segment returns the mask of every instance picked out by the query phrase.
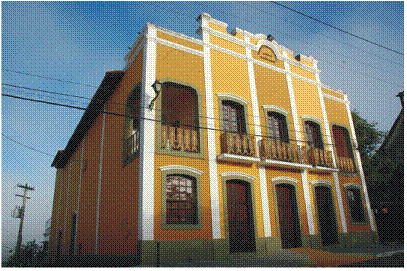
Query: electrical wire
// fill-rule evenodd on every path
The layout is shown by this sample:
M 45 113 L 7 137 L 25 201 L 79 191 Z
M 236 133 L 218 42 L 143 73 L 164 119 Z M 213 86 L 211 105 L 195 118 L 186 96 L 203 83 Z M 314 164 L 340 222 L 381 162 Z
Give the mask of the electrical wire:
M 73 95 L 70 95 L 56 92 L 48 91 L 25 87 L 21 87 L 21 88 L 26 89 L 48 93 L 51 93 L 60 95 L 72 97 L 79 97 L 84 99 L 91 100 L 90 98 Z M 67 99 L 62 99 L 46 95 L 42 95 L 36 94 L 40 96 L 41 96 L 64 102 L 65 101 L 73 103 L 71 104 L 75 104 L 79 103 L 87 105 L 87 103 L 82 103 L 78 101 L 75 101 Z M 265 125 L 260 125 L 252 123 L 246 122 L 247 125 L 255 127 L 259 127 L 267 129 L 269 129 L 269 126 Z M 216 120 L 223 121 L 223 119 L 214 117 L 200 116 L 199 114 L 199 118 Z M 22 93 L 26 93 L 32 96 L 36 95 L 32 93 L 21 91 L 6 88 L 5 90 L 7 90 Z M 306 134 L 306 132 L 304 131 L 299 131 L 290 129 L 289 130 L 287 126 L 287 132 L 294 132 L 294 133 L 298 132 L 302 134 Z M 267 117 L 257 116 L 247 114 L 247 116 L 257 117 L 266 121 L 268 120 Z M 126 104 L 118 103 L 117 103 L 110 101 L 105 101 L 108 103 L 110 102 L 114 104 L 125 105 L 126 107 L 130 107 L 132 108 L 134 107 Z M 290 124 L 290 126 L 294 126 L 294 123 L 292 121 L 288 121 L 286 117 L 285 122 L 286 124 Z M 329 136 L 327 134 L 321 133 L 321 136 L 328 138 L 335 138 L 332 136 L 333 135 Z M 2 83 L 4 85 L 16 87 L 20 87 L 18 86 Z M 95 99 L 95 101 L 105 102 L 103 100 L 99 99 Z M 148 109 L 148 107 L 144 107 L 140 105 L 140 108 L 147 109 Z M 153 110 L 161 111 L 163 110 L 159 109 L 154 108 Z M 217 110 L 219 109 L 218 108 L 212 108 L 210 109 Z M 199 106 L 197 107 L 202 107 L 206 108 L 207 107 L 197 105 Z
M 1 134 L 2 136 L 7 139 L 17 144 L 29 149 L 43 154 L 46 155 L 50 156 L 55 157 L 55 155 L 50 154 L 34 148 L 26 145 L 11 138 L 7 136 L 2 133 Z M 5 95 L 1 94 L 3 95 L 1 96 L 7 96 Z
M 307 28 L 307 30 L 316 34 L 335 41 L 339 43 L 343 44 L 356 49 L 373 56 L 375 57 L 386 61 L 403 67 L 404 65 L 403 63 L 399 63 L 383 57 L 379 55 L 375 54 L 351 44 L 337 39 L 333 37 L 324 34 L 313 30 L 312 28 Z M 297 27 L 305 28 L 305 25 L 296 23 L 292 21 L 288 20 L 284 18 L 271 13 L 257 7 L 247 4 L 247 2 L 236 2 L 238 3 L 245 6 L 255 9 L 264 13 L 270 15 L 286 22 L 292 25 L 299 26 Z M 381 69 L 377 67 L 374 67 L 364 62 L 361 62 L 373 68 L 386 72 L 388 72 L 383 69 Z
M 294 12 L 311 19 L 327 26 L 339 31 L 357 38 L 387 50 L 401 55 L 405 55 L 403 53 L 398 51 L 384 46 L 359 36 L 352 33 L 339 28 L 332 25 L 324 22 L 320 20 L 308 15 L 296 10 L 279 3 L 275 1 L 269 1 L 271 2 L 282 7 Z
M 47 104 L 52 105 L 59 106 L 76 109 L 85 111 L 88 109 L 84 107 L 75 106 L 52 102 L 35 99 L 27 98 L 13 95 L 2 93 L 2 96 L 18 99 Z M 149 121 L 151 121 L 159 123 L 163 123 L 163 121 L 144 117 L 131 116 L 129 115 L 117 113 L 106 111 L 102 109 L 103 110 L 95 110 L 95 112 L 111 115 L 123 117 L 126 117 L 139 120 L 141 119 Z M 200 126 L 183 124 L 182 126 L 195 129 L 203 129 L 216 131 L 225 132 L 225 130 L 216 128 L 212 128 Z M 309 141 L 303 140 L 289 139 L 289 141 L 296 142 L 309 143 Z M 263 137 L 263 135 L 260 135 L 248 133 L 246 135 L 254 136 L 259 137 Z M 331 144 L 325 143 L 323 144 L 327 146 L 330 145 L 335 146 L 335 144 Z

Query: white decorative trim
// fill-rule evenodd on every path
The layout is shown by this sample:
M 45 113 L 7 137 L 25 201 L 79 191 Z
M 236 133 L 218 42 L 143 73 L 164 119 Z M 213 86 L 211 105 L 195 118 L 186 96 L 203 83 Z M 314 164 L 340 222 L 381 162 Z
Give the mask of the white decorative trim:
M 223 177 L 238 177 L 236 178 L 240 177 L 249 179 L 253 181 L 254 179 L 255 181 L 255 177 L 251 175 L 245 173 L 239 172 L 226 172 L 224 173 L 220 173 L 220 176 Z
M 331 95 L 324 93 L 323 92 L 323 97 L 333 100 L 338 101 L 338 102 L 346 104 L 347 103 L 346 101 Z
M 132 54 L 131 54 L 136 47 L 139 42 L 145 35 L 147 31 L 148 27 L 148 25 L 151 23 L 146 23 L 146 24 L 134 43 L 133 44 L 131 48 L 130 48 L 128 52 L 125 56 L 123 60 L 127 62 L 128 62 Z
M 280 113 L 287 116 L 289 113 L 290 112 L 280 107 L 273 105 L 263 105 L 263 109 L 266 111 L 271 111 Z
M 170 35 L 174 37 L 182 39 L 189 42 L 197 44 L 203 46 L 203 42 L 202 40 L 193 38 L 183 34 L 155 25 L 154 25 L 157 30 L 158 31 L 162 32 L 162 33 Z
M 252 164 L 258 162 L 260 162 L 260 158 L 256 157 L 245 156 L 241 155 L 237 155 L 233 154 L 224 153 L 217 156 L 217 160 L 224 161 L 241 163 Z
M 307 218 L 308 222 L 309 233 L 310 235 L 314 235 L 315 233 L 315 221 L 314 223 L 312 208 L 310 196 L 309 185 L 307 175 L 307 171 L 305 170 L 304 169 L 301 173 L 302 182 L 304 197 L 305 201 Z
M 288 54 L 289 54 L 293 55 L 294 53 L 294 51 L 289 49 L 282 45 L 279 45 L 279 49 L 283 52 L 283 55 L 287 58 L 288 58 L 287 55 Z
M 335 168 L 324 167 L 320 166 L 315 166 L 310 169 L 310 171 L 315 172 L 323 172 L 328 173 L 339 172 L 339 169 Z
M 215 134 L 213 97 L 211 64 L 210 49 L 209 44 L 210 44 L 208 31 L 202 31 L 201 35 L 204 43 L 204 64 L 205 86 L 207 117 L 207 124 L 208 146 L 213 146 L 212 148 L 208 148 L 210 195 L 211 201 L 212 235 L 212 239 L 221 239 L 220 217 L 219 194 L 219 186 L 217 170 L 216 153 L 216 145 Z M 198 17 L 198 21 L 201 23 L 201 27 L 208 27 L 208 21 L 210 18 L 209 14 L 203 13 Z
M 265 159 L 260 162 L 260 165 L 267 166 L 274 166 L 283 168 L 294 169 L 303 169 L 301 170 L 307 169 L 311 169 L 312 167 L 311 165 L 305 164 L 288 162 L 270 159 Z
M 150 38 L 154 41 L 163 45 L 176 49 L 193 54 L 199 56 L 203 57 L 204 55 L 205 54 L 201 51 L 184 46 L 176 43 L 159 38 Z
M 75 240 L 74 251 L 76 254 L 76 245 L 77 227 L 79 219 L 79 210 L 81 191 L 82 174 L 83 170 L 83 160 L 85 143 L 85 139 L 83 139 L 82 142 L 81 154 L 80 163 L 80 170 L 79 183 L 78 190 L 77 207 L 76 212 L 77 216 L 76 223 L 76 227 Z
M 257 92 L 255 80 L 255 75 L 254 71 L 253 62 L 248 61 L 248 71 L 252 104 L 254 127 L 255 132 L 256 136 L 256 144 L 258 147 L 258 142 L 261 140 L 260 115 L 257 96 Z M 264 167 L 259 166 L 259 176 L 261 196 L 262 208 L 263 219 L 264 231 L 265 237 L 271 237 L 271 229 L 269 209 L 269 202 L 267 189 L 267 185 L 266 172 Z M 246 55 L 249 59 L 252 57 L 251 50 L 246 47 Z M 245 41 L 250 43 L 250 38 L 247 36 L 245 36 Z M 259 148 L 255 148 L 257 149 L 257 158 L 259 155 Z
M 297 145 L 301 146 L 301 134 L 300 127 L 298 119 L 298 115 L 296 105 L 294 90 L 290 73 L 290 68 L 288 63 L 284 61 L 284 67 L 285 67 L 287 83 L 289 94 L 293 120 L 294 124 L 295 134 L 297 142 Z M 283 56 L 287 56 L 287 52 L 283 52 Z
M 372 231 L 376 231 L 376 226 L 374 220 L 373 214 L 371 209 L 370 200 L 368 194 L 362 163 L 361 159 L 360 152 L 356 149 L 355 150 L 356 156 L 361 180 L 367 209 L 370 223 Z M 349 105 L 347 94 L 345 94 L 344 97 L 345 101 L 347 101 L 346 106 L 348 117 L 352 135 L 356 148 L 357 148 L 357 143 L 355 130 L 353 121 L 350 109 L 350 103 Z
M 260 39 L 266 39 L 267 37 L 266 35 L 259 33 L 261 34 L 254 34 L 245 30 L 238 28 L 237 27 L 233 29 L 231 33 L 233 34 L 235 33 L 239 33 L 245 36 L 245 41 L 247 36 L 249 38 Z M 251 40 L 247 41 L 250 42 L 250 41 Z
M 346 93 L 342 91 L 334 88 L 330 86 L 326 85 L 322 83 L 321 82 L 321 87 L 326 89 L 329 90 L 336 92 L 339 94 L 345 95 L 344 94 Z
M 248 105 L 249 103 L 248 101 L 238 96 L 233 94 L 223 93 L 216 93 L 217 96 L 221 99 L 232 99 L 237 100 L 243 105 Z
M 333 176 L 334 176 L 335 188 L 337 196 L 339 209 L 341 222 L 343 232 L 346 233 L 347 231 L 347 227 L 344 209 L 340 186 L 339 181 L 338 173 L 334 171 Z
M 319 118 L 312 116 L 307 115 L 303 115 L 302 117 L 301 115 L 301 119 L 304 121 L 309 120 L 311 120 L 321 125 L 323 125 L 323 123 Z
M 293 178 L 284 176 L 277 176 L 279 177 L 275 177 L 271 179 L 271 182 L 283 181 L 290 182 L 296 184 L 298 184 L 299 181 Z
M 146 39 L 144 39 L 140 44 L 137 49 L 133 55 L 131 55 L 131 58 L 127 61 L 125 66 L 123 70 L 126 71 L 127 71 L 127 70 L 139 54 L 142 49 L 144 49 L 146 43 Z
M 346 188 L 351 187 L 357 187 L 358 189 L 362 189 L 362 186 L 360 184 L 354 183 L 347 183 L 342 185 Z
M 254 51 L 259 51 L 261 46 L 263 46 L 263 45 L 270 48 L 275 54 L 277 59 L 281 60 L 282 58 L 282 57 L 278 48 L 278 44 L 274 41 L 275 42 L 271 42 L 267 40 L 259 40 L 256 45 L 256 50 Z
M 105 126 L 105 122 L 106 114 L 102 112 L 103 116 L 102 124 L 101 141 L 100 154 L 99 167 L 98 188 L 97 200 L 96 213 L 96 225 L 95 246 L 95 254 L 99 253 L 98 252 L 98 241 L 99 225 L 100 207 L 101 189 L 102 177 L 103 157 L 104 140 Z M 105 106 L 104 104 L 103 111 L 105 111 L 106 104 Z
M 186 166 L 176 165 L 170 165 L 168 166 L 163 166 L 159 168 L 162 172 L 165 172 L 171 170 L 187 171 L 197 175 L 202 175 L 204 172 L 194 168 Z
M 321 184 L 323 185 L 327 185 L 331 187 L 335 186 L 331 183 L 331 182 L 323 180 L 315 180 L 310 182 L 312 183 L 310 184 L 315 185 Z
M 154 179 L 154 165 L 155 141 L 150 139 L 155 137 L 155 122 L 146 120 L 144 119 L 155 119 L 155 110 L 149 110 L 147 106 L 150 101 L 150 97 L 154 97 L 155 93 L 151 86 L 156 79 L 156 43 L 152 40 L 156 38 L 156 28 L 148 23 L 148 30 L 146 34 L 147 41 L 145 47 L 143 59 L 142 98 L 141 98 L 143 111 L 141 109 L 140 128 L 140 149 L 139 172 L 139 199 L 138 236 L 139 240 L 154 240 Z

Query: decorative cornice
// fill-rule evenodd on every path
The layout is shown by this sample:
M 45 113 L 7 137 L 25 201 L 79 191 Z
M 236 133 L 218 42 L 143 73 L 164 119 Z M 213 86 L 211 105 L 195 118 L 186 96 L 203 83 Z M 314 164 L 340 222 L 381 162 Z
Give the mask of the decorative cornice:
M 334 183 L 333 185 L 331 182 L 323 180 L 315 180 L 310 182 L 312 183 L 310 184 L 315 185 L 321 184 L 323 185 L 327 185 L 331 187 L 333 187 Z
M 277 177 L 273 178 L 272 177 L 271 182 L 284 181 L 291 183 L 297 184 L 299 181 L 293 178 L 284 176 L 281 176 Z
M 324 93 L 322 93 L 323 95 L 323 97 L 333 100 L 346 104 L 347 103 L 349 103 L 349 101 L 343 100 L 334 96 Z
M 284 115 L 288 115 L 290 112 L 278 106 L 272 105 L 264 105 L 262 106 L 265 111 L 272 111 L 284 114 Z
M 303 115 L 302 117 L 301 115 L 301 119 L 304 121 L 307 120 L 311 120 L 316 122 L 320 125 L 324 124 L 323 123 L 319 118 L 312 116 L 307 115 Z
M 246 100 L 236 95 L 227 93 L 216 93 L 217 96 L 222 99 L 226 99 L 230 98 L 234 100 L 238 100 L 240 102 L 245 105 L 248 105 L 249 102 Z
M 246 178 L 251 180 L 255 180 L 256 178 L 253 176 L 245 173 L 239 172 L 224 172 L 226 173 L 221 173 L 220 176 L 223 177 L 241 177 Z
M 170 165 L 168 166 L 163 166 L 159 168 L 162 172 L 173 170 L 179 170 L 182 174 L 182 171 L 186 171 L 201 176 L 204 172 L 197 169 L 186 166 L 176 165 Z

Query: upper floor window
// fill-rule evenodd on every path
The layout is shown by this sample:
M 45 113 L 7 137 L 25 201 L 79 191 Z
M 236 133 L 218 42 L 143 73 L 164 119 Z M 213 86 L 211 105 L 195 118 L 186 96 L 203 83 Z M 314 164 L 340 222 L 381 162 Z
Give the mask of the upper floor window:
M 200 138 L 198 108 L 198 96 L 195 90 L 190 87 L 175 83 L 168 82 L 163 83 L 161 97 L 161 149 L 173 150 L 182 152 L 199 153 L 201 148 L 200 143 Z
M 311 121 L 305 121 L 305 135 L 307 144 L 309 147 L 313 147 L 321 149 L 323 149 L 323 143 L 320 129 L 320 125 L 318 123 Z
M 130 94 L 127 99 L 125 110 L 125 115 L 123 137 L 123 165 L 124 165 L 132 161 L 134 157 L 138 155 L 139 151 L 140 129 L 140 122 L 141 102 L 140 104 L 141 96 L 141 85 L 139 82 Z
M 352 157 L 352 148 L 348 131 L 344 128 L 333 124 L 332 128 L 335 145 L 337 154 L 340 157 Z
M 268 135 L 273 139 L 281 141 L 288 142 L 289 141 L 288 136 L 288 131 L 287 127 L 286 118 L 285 116 L 279 113 L 273 112 L 268 112 L 267 115 L 267 119 Z
M 223 100 L 222 103 L 223 126 L 223 130 L 227 131 L 228 132 L 233 132 L 242 134 L 246 134 L 246 127 L 245 120 L 244 107 L 238 103 L 228 100 Z

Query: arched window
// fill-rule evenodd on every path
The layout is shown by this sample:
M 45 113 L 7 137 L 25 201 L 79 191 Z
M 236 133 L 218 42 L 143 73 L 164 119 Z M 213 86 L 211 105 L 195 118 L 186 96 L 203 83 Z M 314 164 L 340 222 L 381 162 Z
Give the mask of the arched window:
M 236 102 L 228 100 L 223 100 L 222 103 L 223 126 L 223 130 L 227 131 L 228 132 L 233 132 L 243 134 L 247 133 L 246 132 L 245 117 L 244 111 L 244 107 L 240 104 Z
M 195 178 L 187 175 L 168 175 L 166 179 L 166 224 L 198 224 L 197 209 L 197 203 L 196 180 Z
M 123 164 L 124 166 L 132 161 L 139 153 L 140 145 L 139 147 L 140 135 L 140 129 L 141 93 L 141 85 L 139 82 L 135 87 L 130 94 L 127 99 L 125 110 L 125 115 L 123 137 Z
M 352 148 L 348 131 L 346 128 L 340 126 L 334 125 L 333 124 L 332 128 L 335 144 L 337 155 L 340 157 L 347 157 L 351 158 L 352 156 Z
M 280 113 L 268 111 L 270 112 L 267 112 L 267 120 L 268 134 L 270 138 L 280 141 L 288 142 L 289 141 L 288 136 L 288 130 L 287 128 L 286 117 Z
M 311 121 L 306 121 L 304 122 L 305 126 L 305 135 L 307 144 L 309 147 L 313 147 L 321 149 L 323 149 L 323 143 L 320 129 L 320 125 L 318 123 Z
M 191 87 L 171 82 L 165 82 L 162 87 L 161 100 L 161 149 L 163 150 L 176 151 L 184 153 L 197 153 L 201 152 L 201 146 L 200 142 L 198 96 L 196 91 Z

